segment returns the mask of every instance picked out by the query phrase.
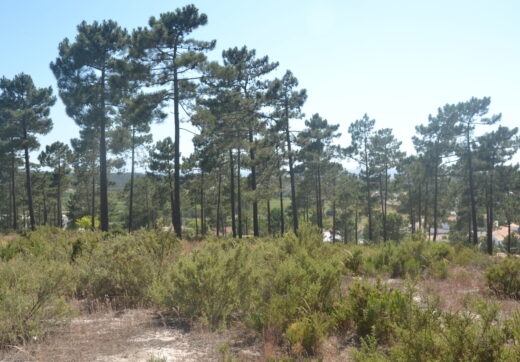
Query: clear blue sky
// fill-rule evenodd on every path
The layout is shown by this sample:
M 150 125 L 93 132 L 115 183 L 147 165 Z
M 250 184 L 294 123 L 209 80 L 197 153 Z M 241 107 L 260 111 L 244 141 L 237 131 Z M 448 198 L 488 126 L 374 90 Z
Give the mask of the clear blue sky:
M 415 125 L 426 122 L 428 115 L 444 104 L 466 100 L 473 96 L 492 96 L 492 113 L 503 112 L 503 124 L 511 127 L 520 126 L 520 0 L 514 0 L 376 0 L 328 0 L 322 1 L 284 0 L 270 1 L 207 0 L 192 2 L 209 17 L 208 25 L 196 31 L 192 37 L 206 40 L 217 39 L 217 48 L 210 57 L 217 60 L 222 50 L 234 46 L 246 45 L 280 63 L 279 75 L 290 68 L 310 94 L 304 110 L 308 116 L 318 112 L 332 123 L 339 123 L 344 146 L 349 143 L 348 125 L 366 112 L 376 120 L 376 127 L 392 127 L 408 153 L 413 151 L 411 140 Z M 20 72 L 28 73 L 33 77 L 37 86 L 56 85 L 48 64 L 56 58 L 58 43 L 66 37 L 74 38 L 77 25 L 82 21 L 112 19 L 128 29 L 146 25 L 150 16 L 173 10 L 190 2 L 155 0 L 140 1 L 132 0 L 0 0 L 0 75 L 11 77 Z M 57 140 L 65 141 L 78 135 L 78 128 L 65 114 L 63 105 L 59 101 L 52 111 L 55 129 L 41 140 L 44 145 Z M 153 128 L 155 139 L 174 134 L 172 120 Z M 184 133 L 181 149 L 186 156 L 191 150 L 190 134 Z M 301 128 L 304 121 L 294 122 L 294 128 Z

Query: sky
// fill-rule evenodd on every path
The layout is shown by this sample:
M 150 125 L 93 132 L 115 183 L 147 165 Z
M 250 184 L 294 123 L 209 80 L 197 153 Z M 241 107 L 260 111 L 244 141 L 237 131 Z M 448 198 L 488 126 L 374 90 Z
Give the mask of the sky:
M 268 55 L 271 60 L 280 64 L 273 76 L 281 76 L 289 68 L 309 94 L 303 110 L 308 118 L 316 112 L 333 124 L 339 124 L 342 135 L 338 142 L 343 146 L 349 145 L 348 126 L 366 113 L 376 120 L 376 128 L 392 128 L 407 153 L 413 153 L 412 137 L 418 124 L 426 123 L 429 114 L 435 114 L 438 107 L 476 97 L 491 96 L 491 113 L 503 113 L 502 125 L 512 127 L 520 125 L 520 0 L 314 0 L 219 0 L 205 0 L 188 2 L 168 0 L 0 0 L 0 76 L 12 77 L 21 72 L 31 75 L 38 87 L 53 85 L 57 95 L 56 81 L 48 65 L 58 57 L 58 44 L 66 37 L 75 38 L 77 25 L 82 21 L 113 19 L 128 30 L 147 25 L 149 17 L 192 3 L 208 16 L 208 24 L 192 33 L 193 38 L 204 40 L 217 39 L 216 49 L 208 56 L 213 60 L 220 60 L 222 50 L 243 45 L 256 49 L 258 56 Z M 78 135 L 79 129 L 66 113 L 59 99 L 51 113 L 55 128 L 40 140 L 43 146 L 58 140 L 65 142 Z M 173 137 L 173 117 L 169 117 L 164 123 L 152 126 L 154 141 L 169 135 Z M 192 150 L 191 133 L 185 132 L 181 136 L 181 153 L 186 157 Z M 296 130 L 304 128 L 304 120 L 293 120 L 291 126 Z

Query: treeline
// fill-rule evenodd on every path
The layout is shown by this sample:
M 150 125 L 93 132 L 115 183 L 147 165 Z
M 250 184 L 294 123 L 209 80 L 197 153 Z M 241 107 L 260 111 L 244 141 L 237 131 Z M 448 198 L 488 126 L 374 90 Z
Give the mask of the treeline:
M 193 40 L 190 33 L 207 23 L 207 16 L 191 5 L 149 19 L 148 25 L 128 32 L 112 20 L 78 25 L 76 38 L 59 43 L 59 55 L 51 64 L 67 114 L 81 127 L 80 137 L 70 140 L 71 147 L 60 141 L 44 148 L 35 164 L 29 155 L 39 148 L 38 136 L 50 132 L 53 123 L 48 114 L 56 99 L 51 88 L 37 88 L 26 73 L 0 81 L 0 227 L 14 230 L 48 224 L 62 226 L 64 209 L 72 223 L 104 230 L 118 226 L 133 230 L 143 227 L 151 228 L 170 224 L 180 238 L 186 232 L 203 235 L 208 233 L 257 236 L 297 231 L 300 221 L 309 221 L 324 229 L 331 229 L 332 241 L 356 242 L 361 239 L 373 241 L 398 240 L 408 225 L 409 232 L 426 232 L 436 241 L 441 223 L 451 220 L 450 238 L 474 243 L 485 232 L 488 252 L 492 253 L 492 235 L 496 220 L 509 226 L 520 219 L 520 172 L 510 161 L 520 146 L 518 131 L 500 125 L 501 115 L 488 115 L 490 98 L 475 99 L 439 108 L 437 115 L 430 115 L 426 124 L 416 127 L 415 155 L 406 155 L 390 128 L 376 129 L 375 120 L 365 115 L 348 126 L 352 145 L 338 146 L 339 128 L 316 113 L 305 120 L 305 129 L 295 132 L 290 122 L 305 117 L 301 111 L 308 94 L 299 87 L 297 78 L 288 70 L 280 79 L 272 76 L 279 64 L 245 46 L 223 50 L 221 62 L 208 61 L 206 54 L 215 48 L 216 40 Z M 193 155 L 180 159 L 181 117 L 196 127 Z M 129 165 L 131 178 L 123 192 L 109 192 L 108 174 Z M 174 127 L 172 135 L 152 144 L 151 125 L 164 119 L 173 112 Z M 360 170 L 357 174 L 345 171 L 342 161 L 356 161 Z M 136 167 L 147 170 L 145 174 L 135 174 Z M 510 252 L 512 240 L 510 232 L 508 247 Z

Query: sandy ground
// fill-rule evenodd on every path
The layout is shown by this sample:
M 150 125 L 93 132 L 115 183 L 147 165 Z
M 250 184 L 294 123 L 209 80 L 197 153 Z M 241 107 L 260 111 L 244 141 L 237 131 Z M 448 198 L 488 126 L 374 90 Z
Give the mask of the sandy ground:
M 184 327 L 169 324 L 152 311 L 139 309 L 119 312 L 107 312 L 81 316 L 75 319 L 68 326 L 55 330 L 43 340 L 30 343 L 25 346 L 13 348 L 0 357 L 2 361 L 100 361 L 128 362 L 139 361 L 221 361 L 225 356 L 226 351 L 242 360 L 256 361 L 260 359 L 260 351 L 254 338 L 238 331 L 227 331 L 223 333 L 211 333 L 198 328 L 189 330 Z

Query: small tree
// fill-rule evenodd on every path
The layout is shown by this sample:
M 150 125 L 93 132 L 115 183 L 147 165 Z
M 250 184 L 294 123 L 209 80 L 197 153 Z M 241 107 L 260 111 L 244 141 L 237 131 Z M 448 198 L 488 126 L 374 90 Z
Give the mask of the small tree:
M 62 205 L 62 195 L 63 181 L 64 177 L 69 171 L 68 167 L 72 157 L 72 153 L 68 145 L 58 141 L 50 145 L 46 146 L 45 150 L 41 152 L 38 158 L 41 165 L 53 168 L 57 186 L 57 202 L 58 226 L 63 228 Z

